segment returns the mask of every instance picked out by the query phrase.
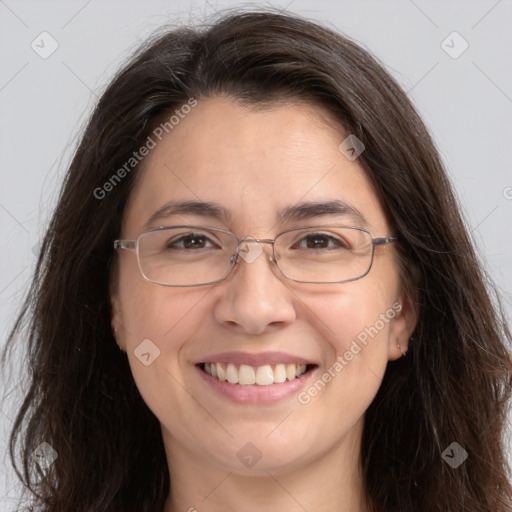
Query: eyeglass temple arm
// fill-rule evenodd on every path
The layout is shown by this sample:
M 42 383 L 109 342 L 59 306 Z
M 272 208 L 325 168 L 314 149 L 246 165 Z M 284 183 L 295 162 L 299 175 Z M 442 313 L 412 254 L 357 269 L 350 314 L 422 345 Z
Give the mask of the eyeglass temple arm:
M 136 241 L 130 240 L 115 240 L 113 244 L 114 249 L 135 249 L 136 247 Z
M 398 241 L 398 237 L 394 236 L 389 236 L 391 237 L 379 238 L 374 238 L 373 240 L 373 244 L 376 245 L 384 245 L 390 243 L 392 243 Z

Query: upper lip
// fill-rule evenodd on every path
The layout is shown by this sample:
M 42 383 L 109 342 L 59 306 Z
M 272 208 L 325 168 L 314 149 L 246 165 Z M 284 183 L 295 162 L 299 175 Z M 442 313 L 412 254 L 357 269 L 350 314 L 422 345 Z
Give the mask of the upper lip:
M 206 356 L 195 364 L 217 362 L 222 363 L 245 364 L 252 366 L 259 366 L 277 364 L 281 363 L 286 364 L 291 364 L 295 363 L 308 365 L 309 364 L 317 364 L 312 361 L 292 354 L 281 352 L 261 352 L 257 353 L 239 352 L 226 352 L 208 356 Z

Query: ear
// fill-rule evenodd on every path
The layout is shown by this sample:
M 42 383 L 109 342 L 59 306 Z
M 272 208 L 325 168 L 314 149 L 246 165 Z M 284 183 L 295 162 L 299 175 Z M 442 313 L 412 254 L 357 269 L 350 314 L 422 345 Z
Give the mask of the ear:
M 109 287 L 110 303 L 110 310 L 112 333 L 120 349 L 126 351 L 125 346 L 125 335 L 124 337 L 125 329 L 122 314 L 122 310 L 119 297 L 117 283 L 117 276 L 115 270 L 112 273 Z
M 388 343 L 388 360 L 396 360 L 403 356 L 409 347 L 409 341 L 414 330 L 417 324 L 418 316 L 414 303 L 414 299 L 404 291 L 391 308 L 395 311 L 395 316 L 392 321 Z
M 121 326 L 122 320 L 119 300 L 117 295 L 112 295 L 111 293 L 110 297 L 111 317 L 111 322 L 112 330 L 119 330 Z

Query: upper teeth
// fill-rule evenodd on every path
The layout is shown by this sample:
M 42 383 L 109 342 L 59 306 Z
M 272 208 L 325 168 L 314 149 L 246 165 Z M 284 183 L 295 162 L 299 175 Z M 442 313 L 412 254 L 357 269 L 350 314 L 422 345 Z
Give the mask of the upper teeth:
M 266 365 L 255 367 L 243 364 L 238 366 L 232 363 L 205 363 L 204 368 L 205 372 L 221 381 L 227 381 L 232 384 L 251 385 L 269 385 L 275 383 L 281 383 L 287 380 L 292 380 L 306 372 L 306 365 L 302 364 L 286 364 Z

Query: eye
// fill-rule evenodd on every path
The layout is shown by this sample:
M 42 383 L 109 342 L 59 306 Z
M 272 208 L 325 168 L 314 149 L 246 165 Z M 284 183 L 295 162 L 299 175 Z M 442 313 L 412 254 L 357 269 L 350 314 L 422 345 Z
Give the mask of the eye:
M 175 238 L 170 240 L 166 242 L 165 247 L 169 249 L 202 249 L 210 247 L 217 247 L 212 242 L 206 235 L 198 233 L 188 233 Z
M 350 248 L 347 242 L 340 238 L 336 237 L 323 233 L 310 233 L 305 236 L 297 243 L 291 248 L 319 249 L 339 248 L 346 249 Z

